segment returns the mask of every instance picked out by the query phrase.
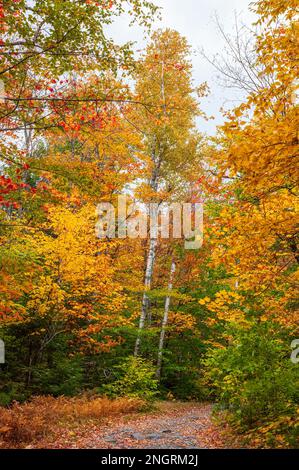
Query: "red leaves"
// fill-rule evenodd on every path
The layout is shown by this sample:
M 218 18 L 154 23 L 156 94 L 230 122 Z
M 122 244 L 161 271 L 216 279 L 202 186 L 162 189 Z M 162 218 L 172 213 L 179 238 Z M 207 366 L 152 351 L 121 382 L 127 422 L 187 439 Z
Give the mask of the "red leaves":
M 14 183 L 11 179 L 11 178 L 4 176 L 1 175 L 0 178 L 0 192 L 3 194 L 7 194 L 12 191 L 15 191 L 17 188 L 18 190 L 18 184 Z
M 19 203 L 13 199 L 13 193 L 22 189 L 27 189 L 31 191 L 35 189 L 32 188 L 27 184 L 23 182 L 19 183 L 14 182 L 9 176 L 0 175 L 0 206 L 5 207 L 11 207 L 15 209 L 19 208 Z M 21 178 L 20 174 L 22 170 L 19 167 L 16 171 L 17 179 Z M 29 169 L 29 164 L 24 164 L 22 168 L 25 170 Z
M 104 10 L 108 10 L 112 9 L 113 5 L 114 5 L 114 1 L 112 0 L 102 0 L 101 2 L 94 0 L 85 0 L 86 4 L 90 5 L 94 5 L 98 7 L 100 7 Z
M 184 66 L 180 64 L 177 63 L 173 65 L 174 68 L 180 71 L 184 70 Z

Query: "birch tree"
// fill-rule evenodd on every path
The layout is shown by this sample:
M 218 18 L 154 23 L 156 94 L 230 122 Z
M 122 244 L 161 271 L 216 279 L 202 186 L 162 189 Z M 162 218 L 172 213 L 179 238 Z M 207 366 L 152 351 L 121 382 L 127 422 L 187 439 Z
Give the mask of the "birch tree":
M 176 264 L 174 259 L 172 258 L 169 281 L 168 286 L 168 294 L 165 300 L 164 316 L 163 317 L 160 335 L 158 351 L 158 356 L 156 374 L 156 378 L 160 380 L 161 373 L 163 354 L 164 342 L 167 324 L 168 322 L 169 307 L 170 307 L 171 292 L 173 287 L 173 281 L 176 269 Z
M 136 99 L 141 100 L 145 104 L 137 112 L 135 118 L 135 126 L 143 135 L 145 151 L 148 155 L 146 169 L 146 180 L 139 189 L 139 196 L 144 202 L 157 204 L 155 208 L 150 210 L 150 217 L 153 222 L 149 239 L 144 280 L 144 288 L 139 323 L 139 329 L 135 347 L 135 357 L 140 353 L 141 336 L 146 324 L 146 320 L 149 313 L 149 303 L 148 292 L 151 288 L 156 258 L 156 250 L 158 242 L 158 212 L 161 203 L 177 200 L 183 200 L 186 192 L 186 174 L 190 174 L 190 169 L 198 163 L 200 137 L 195 128 L 195 118 L 200 114 L 198 97 L 205 94 L 206 86 L 193 87 L 191 76 L 190 49 L 185 39 L 176 32 L 168 29 L 164 31 L 158 31 L 153 34 L 152 41 L 147 48 L 145 56 L 141 58 L 137 72 L 136 89 Z

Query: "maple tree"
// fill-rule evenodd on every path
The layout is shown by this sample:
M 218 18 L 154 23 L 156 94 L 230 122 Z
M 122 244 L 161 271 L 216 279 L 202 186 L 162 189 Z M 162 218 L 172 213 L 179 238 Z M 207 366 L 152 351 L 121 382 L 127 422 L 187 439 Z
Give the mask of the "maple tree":
M 34 2 L 18 1 L 4 3 L 1 7 L 1 23 L 3 34 L 1 42 L 1 139 L 1 159 L 4 164 L 1 180 L 1 326 L 6 331 L 14 331 L 26 353 L 26 382 L 28 388 L 34 378 L 32 371 L 55 346 L 51 344 L 61 338 L 69 345 L 68 355 L 74 350 L 92 354 L 109 349 L 121 341 L 119 334 L 109 335 L 115 326 L 119 327 L 127 297 L 116 277 L 111 256 L 117 249 L 117 244 L 96 239 L 94 226 L 96 222 L 95 208 L 99 200 L 113 200 L 114 195 L 138 174 L 139 166 L 132 154 L 141 148 L 140 141 L 123 117 L 123 108 L 128 100 L 128 87 L 115 78 L 116 72 L 121 69 L 125 72 L 133 63 L 130 45 L 118 46 L 105 36 L 103 27 L 125 12 L 123 1 L 109 2 Z M 156 9 L 149 1 L 144 3 L 137 0 L 128 5 L 130 18 L 147 28 Z M 124 325 L 129 321 L 123 315 Z
M 298 173 L 296 167 L 298 156 L 298 104 L 296 95 L 298 70 L 295 58 L 298 28 L 294 2 L 276 1 L 259 1 L 252 6 L 259 15 L 258 25 L 262 28 L 255 38 L 257 80 L 261 77 L 258 87 L 251 90 L 246 101 L 227 114 L 225 123 L 222 127 L 217 142 L 218 147 L 210 161 L 212 166 L 217 167 L 220 187 L 225 192 L 232 192 L 228 202 L 222 205 L 211 225 L 210 237 L 213 248 L 211 266 L 224 268 L 228 276 L 222 281 L 223 288 L 213 296 L 203 297 L 199 302 L 209 314 L 208 324 L 212 326 L 223 322 L 225 327 L 218 346 L 210 355 L 207 361 L 208 382 L 214 386 L 223 404 L 236 407 L 235 420 L 258 445 L 271 441 L 281 447 L 295 442 L 298 436 L 297 430 L 298 416 L 296 409 L 297 397 L 291 385 L 298 382 L 295 367 L 287 357 L 287 339 L 298 333 L 298 227 L 297 223 Z
M 221 174 L 225 174 L 232 177 L 231 187 L 235 193 L 235 203 L 222 209 L 219 222 L 224 231 L 220 230 L 216 236 L 214 258 L 220 260 L 233 275 L 237 281 L 237 290 L 252 292 L 251 299 L 262 317 L 277 317 L 286 324 L 296 323 L 295 295 L 297 279 L 298 253 L 297 249 L 298 235 L 296 219 L 298 182 L 295 162 L 298 150 L 298 108 L 294 94 L 296 85 L 295 44 L 296 24 L 293 20 L 294 13 L 290 5 L 286 4 L 285 9 L 280 8 L 279 15 L 283 15 L 278 25 L 272 26 L 278 15 L 273 4 L 273 14 L 262 13 L 259 23 L 269 21 L 269 25 L 265 31 L 257 37 L 258 62 L 262 62 L 263 74 L 274 77 L 270 84 L 249 94 L 247 101 L 239 106 L 231 113 L 222 129 L 221 141 L 223 148 L 216 156 Z

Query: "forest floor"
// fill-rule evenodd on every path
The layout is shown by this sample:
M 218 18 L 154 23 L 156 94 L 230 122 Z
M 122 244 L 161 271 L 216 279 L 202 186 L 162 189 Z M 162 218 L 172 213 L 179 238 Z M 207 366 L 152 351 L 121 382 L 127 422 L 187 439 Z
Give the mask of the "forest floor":
M 233 437 L 229 430 L 217 425 L 212 418 L 212 408 L 211 404 L 201 403 L 163 402 L 157 405 L 153 411 L 142 413 L 136 413 L 114 417 L 100 423 L 85 423 L 77 424 L 71 428 L 59 429 L 48 439 L 44 439 L 36 444 L 27 447 L 34 448 L 90 448 L 111 449 L 115 448 L 122 449 L 134 448 L 155 449 L 175 449 L 220 448 L 239 447 L 236 437 Z

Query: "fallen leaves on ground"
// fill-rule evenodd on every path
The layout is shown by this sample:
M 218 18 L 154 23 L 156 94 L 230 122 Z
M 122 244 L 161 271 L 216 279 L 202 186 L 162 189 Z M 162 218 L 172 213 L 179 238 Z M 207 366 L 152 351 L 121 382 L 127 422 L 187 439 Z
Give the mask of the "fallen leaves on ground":
M 175 449 L 220 448 L 237 447 L 236 441 L 212 421 L 212 404 L 167 402 L 159 403 L 153 411 L 145 413 L 134 413 L 130 415 L 114 416 L 98 422 L 87 422 L 79 424 L 74 424 L 70 427 L 57 428 L 52 435 L 31 445 L 30 448 L 75 448 L 126 449 L 130 448 L 159 449 Z

